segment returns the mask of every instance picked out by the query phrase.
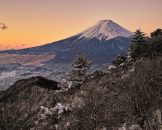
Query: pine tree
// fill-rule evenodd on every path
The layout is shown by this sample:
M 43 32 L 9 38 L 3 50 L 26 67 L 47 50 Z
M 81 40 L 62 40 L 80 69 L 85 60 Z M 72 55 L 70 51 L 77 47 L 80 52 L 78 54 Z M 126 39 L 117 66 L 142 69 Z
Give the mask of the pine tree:
M 75 59 L 72 65 L 72 70 L 70 74 L 69 75 L 68 80 L 72 82 L 72 87 L 80 87 L 81 85 L 85 80 L 87 72 L 91 64 L 91 62 L 89 62 L 83 54 L 79 53 L 77 57 Z
M 152 48 L 152 50 L 151 51 L 155 53 L 157 54 L 155 55 L 161 54 L 162 52 L 162 29 L 159 29 L 155 30 L 155 31 L 151 33 L 151 44 L 150 44 Z
M 135 33 L 134 31 L 134 35 L 132 37 L 132 43 L 140 44 L 144 44 L 145 42 L 145 38 L 146 34 L 139 29 L 138 30 L 137 29 Z
M 151 38 L 160 37 L 162 36 L 162 29 L 156 29 L 155 31 L 151 33 Z
M 146 36 L 145 38 L 146 34 L 143 33 L 145 32 L 142 32 L 139 28 L 135 33 L 134 31 L 134 35 L 132 37 L 132 45 L 130 46 L 130 50 L 129 55 L 130 53 L 131 58 L 133 58 L 133 60 L 137 60 L 135 59 L 142 54 L 144 50 L 145 47 L 144 47 L 146 44 L 145 45 L 146 41 Z

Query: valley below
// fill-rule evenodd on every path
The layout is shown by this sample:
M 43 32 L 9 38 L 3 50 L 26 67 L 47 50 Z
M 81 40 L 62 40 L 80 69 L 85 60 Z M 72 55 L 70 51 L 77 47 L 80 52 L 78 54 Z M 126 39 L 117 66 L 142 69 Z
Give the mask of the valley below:
M 49 53 L 40 55 L 22 54 L 11 54 L 3 53 L 5 54 L 0 54 L 0 90 L 5 90 L 15 82 L 18 80 L 23 79 L 25 79 L 34 76 L 38 76 L 40 75 L 44 77 L 53 79 L 57 80 L 61 75 L 68 71 L 70 64 L 65 65 L 53 64 L 46 64 L 55 58 L 55 54 L 53 54 Z

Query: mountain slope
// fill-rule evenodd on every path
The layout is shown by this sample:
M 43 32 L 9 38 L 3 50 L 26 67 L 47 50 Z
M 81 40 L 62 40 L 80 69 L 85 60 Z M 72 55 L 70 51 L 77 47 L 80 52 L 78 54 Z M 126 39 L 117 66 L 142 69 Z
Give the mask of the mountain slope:
M 132 33 L 114 22 L 110 20 L 103 20 L 98 23 L 92 27 L 81 33 L 72 37 L 59 41 L 48 44 L 42 46 L 25 49 L 14 51 L 3 51 L 8 53 L 27 54 L 36 54 L 49 53 L 53 53 L 57 56 L 50 62 L 54 63 L 71 63 L 74 58 L 79 52 L 85 54 L 86 57 L 92 60 L 96 63 L 110 63 L 113 58 L 122 53 L 128 52 L 127 51 L 130 44 L 130 37 Z
M 114 58 L 122 53 L 127 53 L 128 49 L 130 45 L 130 37 L 132 33 L 114 22 L 110 20 L 102 20 L 92 27 L 80 33 L 69 38 L 54 42 L 40 46 L 25 49 L 17 50 L 9 50 L 0 52 L 0 90 L 3 90 L 7 88 L 16 81 L 20 79 L 28 78 L 32 76 L 38 76 L 40 75 L 44 77 L 57 80 L 65 73 L 69 70 L 72 62 L 78 53 L 83 53 L 89 60 L 93 61 L 93 71 L 101 67 L 100 65 L 106 64 L 110 64 Z

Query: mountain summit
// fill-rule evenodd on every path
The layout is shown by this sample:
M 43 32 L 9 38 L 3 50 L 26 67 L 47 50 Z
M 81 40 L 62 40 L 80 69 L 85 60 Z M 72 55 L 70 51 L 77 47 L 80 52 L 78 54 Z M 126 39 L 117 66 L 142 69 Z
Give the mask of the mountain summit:
M 96 38 L 100 40 L 108 40 L 119 36 L 124 37 L 130 37 L 132 34 L 133 33 L 124 28 L 119 25 L 111 20 L 102 20 L 97 23 L 97 24 L 86 30 L 80 34 L 80 38 L 87 38 L 89 39 Z

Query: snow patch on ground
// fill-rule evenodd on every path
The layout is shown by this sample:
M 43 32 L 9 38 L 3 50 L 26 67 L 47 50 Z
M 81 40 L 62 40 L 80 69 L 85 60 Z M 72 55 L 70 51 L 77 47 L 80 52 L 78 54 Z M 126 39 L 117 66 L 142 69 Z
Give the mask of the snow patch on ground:
M 116 66 L 112 65 L 109 65 L 108 68 L 108 70 L 116 69 Z

